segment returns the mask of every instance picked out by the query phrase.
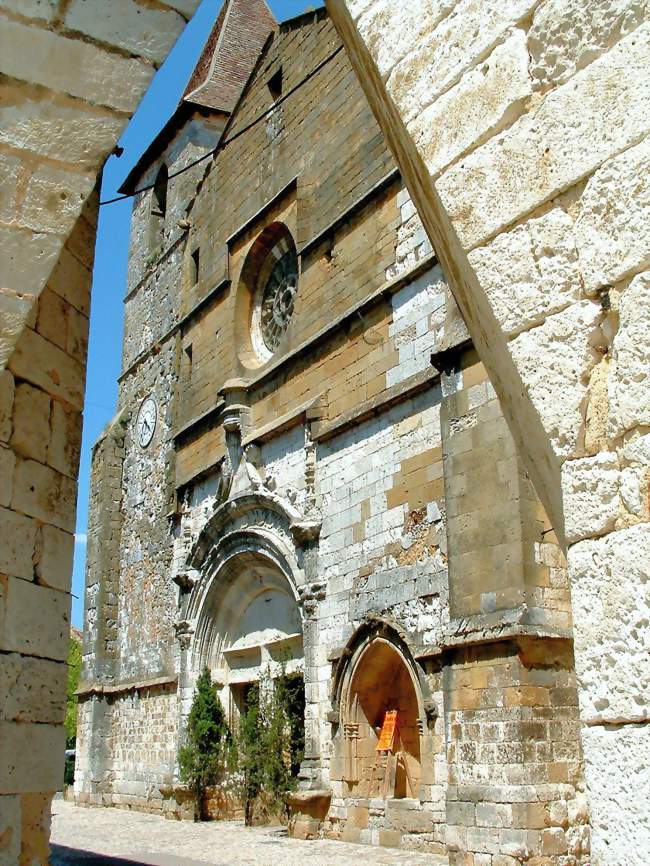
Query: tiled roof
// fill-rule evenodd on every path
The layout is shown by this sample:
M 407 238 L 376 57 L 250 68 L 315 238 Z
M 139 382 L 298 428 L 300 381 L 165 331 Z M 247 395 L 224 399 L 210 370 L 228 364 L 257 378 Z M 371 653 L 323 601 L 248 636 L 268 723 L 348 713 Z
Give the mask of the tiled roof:
M 226 0 L 183 95 L 183 101 L 226 112 L 232 111 L 270 33 L 277 29 L 277 23 L 265 0 Z

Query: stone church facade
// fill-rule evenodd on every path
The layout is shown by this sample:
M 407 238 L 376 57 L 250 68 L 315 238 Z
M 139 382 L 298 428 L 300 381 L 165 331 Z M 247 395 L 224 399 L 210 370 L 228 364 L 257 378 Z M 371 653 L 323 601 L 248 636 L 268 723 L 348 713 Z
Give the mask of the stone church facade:
M 135 195 L 118 412 L 94 448 L 88 546 L 83 683 L 80 690 L 77 802 L 175 812 L 178 746 L 197 674 L 207 663 L 234 724 L 250 683 L 282 660 L 304 679 L 306 752 L 292 809 L 292 832 L 422 850 L 465 866 L 581 866 L 589 861 L 589 839 L 573 654 L 571 603 L 566 563 L 553 527 L 522 462 L 497 397 L 448 287 L 443 271 L 331 20 L 323 9 L 276 26 L 263 2 L 227 2 L 178 109 L 124 185 Z M 390 711 L 398 711 L 393 750 L 377 751 L 379 733 Z

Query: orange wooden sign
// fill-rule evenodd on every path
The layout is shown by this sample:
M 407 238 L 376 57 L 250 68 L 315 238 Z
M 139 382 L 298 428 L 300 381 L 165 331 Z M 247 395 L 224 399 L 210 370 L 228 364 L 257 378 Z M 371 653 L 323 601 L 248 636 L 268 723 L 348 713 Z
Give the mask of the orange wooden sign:
M 397 724 L 397 720 L 398 710 L 389 710 L 386 711 L 378 743 L 376 747 L 376 751 L 392 751 L 394 746 L 394 742 Z

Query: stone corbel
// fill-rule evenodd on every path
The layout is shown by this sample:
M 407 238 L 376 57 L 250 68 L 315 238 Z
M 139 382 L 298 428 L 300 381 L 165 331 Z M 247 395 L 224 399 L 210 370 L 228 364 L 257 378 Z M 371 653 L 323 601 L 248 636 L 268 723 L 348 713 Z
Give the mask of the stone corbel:
M 319 537 L 322 525 L 322 521 L 318 519 L 305 519 L 293 521 L 290 526 L 293 537 L 296 543 L 301 546 L 307 544 L 315 542 Z
M 199 578 L 197 574 L 187 571 L 183 571 L 173 576 L 173 581 L 180 587 L 182 591 L 187 592 L 191 591 L 198 582 Z
M 425 699 L 424 704 L 424 709 L 426 720 L 426 726 L 430 732 L 433 730 L 436 721 L 439 716 L 439 711 L 436 702 L 432 699 Z M 426 732 L 422 730 L 421 733 Z M 424 725 L 421 726 L 424 728 Z
M 227 381 L 221 389 L 220 394 L 226 403 L 222 411 L 222 421 L 224 429 L 229 433 L 238 433 L 241 437 L 248 428 L 249 424 L 249 414 L 248 395 L 246 385 L 242 379 L 233 379 Z
M 175 633 L 180 645 L 181 650 L 186 650 L 189 648 L 194 631 L 193 627 L 189 620 L 181 620 L 174 623 Z

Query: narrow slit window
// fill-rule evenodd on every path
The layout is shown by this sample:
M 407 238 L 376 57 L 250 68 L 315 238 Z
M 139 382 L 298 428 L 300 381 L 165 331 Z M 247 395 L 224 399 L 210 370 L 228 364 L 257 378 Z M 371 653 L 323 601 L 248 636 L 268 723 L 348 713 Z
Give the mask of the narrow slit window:
M 191 254 L 190 261 L 190 285 L 194 286 L 200 280 L 200 248 L 197 247 Z
M 166 214 L 167 204 L 168 170 L 166 165 L 162 164 L 158 172 L 154 185 L 152 204 L 152 214 L 157 217 L 164 218 Z
M 283 82 L 283 71 L 281 66 L 269 80 L 268 85 L 269 90 L 274 101 L 277 101 L 282 96 Z
M 165 220 L 167 205 L 168 167 L 163 163 L 158 172 L 154 184 L 151 201 L 149 221 L 149 241 L 150 263 L 156 259 L 162 252 L 164 237 Z

